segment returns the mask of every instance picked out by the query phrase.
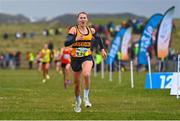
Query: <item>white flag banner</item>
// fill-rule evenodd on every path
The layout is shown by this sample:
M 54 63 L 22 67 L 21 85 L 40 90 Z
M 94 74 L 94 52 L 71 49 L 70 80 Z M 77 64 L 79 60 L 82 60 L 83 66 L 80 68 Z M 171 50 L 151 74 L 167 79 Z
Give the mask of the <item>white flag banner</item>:
M 172 7 L 166 11 L 162 20 L 160 24 L 159 31 L 158 30 L 157 45 L 157 52 L 158 58 L 164 59 L 168 54 L 169 49 L 169 45 L 171 37 L 172 25 L 173 16 L 175 8 L 176 7 Z
M 122 40 L 121 49 L 122 56 L 121 57 L 122 60 L 128 60 L 129 59 L 128 52 L 128 44 L 131 39 L 132 28 L 128 28 L 125 33 Z

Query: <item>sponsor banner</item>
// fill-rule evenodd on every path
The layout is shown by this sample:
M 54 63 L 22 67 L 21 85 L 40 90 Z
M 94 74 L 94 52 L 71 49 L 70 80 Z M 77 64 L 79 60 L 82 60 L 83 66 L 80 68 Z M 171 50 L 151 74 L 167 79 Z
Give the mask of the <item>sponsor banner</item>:
M 161 21 L 158 33 L 157 40 L 157 52 L 158 58 L 164 59 L 168 54 L 169 49 L 170 37 L 171 39 L 172 25 L 173 16 L 175 9 L 175 7 L 171 7 L 173 8 L 168 9 Z
M 172 81 L 173 79 L 170 93 L 170 95 L 180 95 L 180 73 L 173 73 Z
M 129 59 L 128 52 L 128 44 L 131 39 L 132 29 L 133 28 L 128 28 L 125 33 L 122 40 L 121 48 L 121 52 L 122 56 L 121 55 L 121 60 L 128 60 Z
M 113 41 L 112 39 L 112 42 L 109 53 L 108 54 L 106 61 L 107 64 L 112 64 L 115 58 L 117 53 L 119 50 L 119 49 L 121 42 L 123 36 L 126 30 L 125 28 L 121 28 L 117 34 L 116 35 L 114 39 Z
M 156 27 L 157 27 L 163 16 L 160 14 L 154 14 L 148 21 L 146 24 L 146 25 L 141 36 L 140 41 L 139 47 L 138 60 L 138 64 L 147 64 L 147 59 L 146 55 L 147 49 L 152 43 L 151 41 L 152 35 L 153 32 Z
M 173 72 L 164 72 L 160 73 L 161 72 L 157 73 L 152 73 L 152 89 L 170 89 L 172 84 Z M 145 85 L 145 89 L 151 89 L 150 84 L 151 83 L 150 80 L 149 73 L 147 73 L 146 76 Z

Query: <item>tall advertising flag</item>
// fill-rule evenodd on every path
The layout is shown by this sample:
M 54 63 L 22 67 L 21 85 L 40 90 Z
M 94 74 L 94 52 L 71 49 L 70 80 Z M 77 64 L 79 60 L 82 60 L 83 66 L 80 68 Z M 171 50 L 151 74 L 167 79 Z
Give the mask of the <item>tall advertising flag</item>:
M 111 64 L 112 64 L 119 49 L 121 42 L 123 36 L 126 30 L 125 28 L 121 28 L 118 33 L 117 33 L 115 37 L 112 41 L 111 47 L 106 60 L 106 63 L 110 65 Z
M 128 44 L 131 39 L 132 29 L 133 28 L 128 28 L 125 33 L 122 39 L 121 49 L 121 53 L 122 53 L 121 59 L 124 60 L 124 61 L 129 59 L 128 52 Z
M 145 64 L 145 66 L 148 62 L 147 63 L 147 58 L 146 54 L 147 52 L 147 48 L 152 44 L 151 41 L 153 30 L 157 27 L 161 20 L 163 16 L 164 15 L 158 14 L 154 14 L 148 21 L 146 24 L 146 25 L 141 36 L 140 41 L 139 49 L 138 58 L 138 64 Z
M 169 50 L 169 45 L 171 36 L 172 26 L 173 14 L 175 10 L 175 7 L 174 6 L 172 7 L 166 11 L 162 20 L 160 24 L 160 25 L 157 37 L 157 54 L 158 58 L 164 59 L 167 55 Z

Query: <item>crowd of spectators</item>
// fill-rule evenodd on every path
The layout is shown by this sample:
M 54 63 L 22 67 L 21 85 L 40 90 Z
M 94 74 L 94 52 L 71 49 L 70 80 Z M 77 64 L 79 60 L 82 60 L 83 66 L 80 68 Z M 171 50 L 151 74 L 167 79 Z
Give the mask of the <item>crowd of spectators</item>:
M 8 68 L 12 69 L 16 69 L 20 68 L 21 64 L 22 57 L 22 53 L 19 51 L 11 51 L 13 52 L 1 53 L 0 56 L 0 68 L 6 69 L 10 69 Z
M 3 39 L 3 40 L 14 39 L 29 38 L 30 39 L 34 37 L 35 36 L 41 36 L 39 35 L 47 36 L 51 36 L 62 35 L 62 28 L 56 28 L 58 29 L 51 28 L 53 29 L 45 29 L 41 32 L 20 32 L 18 31 L 14 33 L 10 33 L 6 32 L 2 33 L 2 35 L 1 35 Z
M 105 49 L 108 50 L 110 49 L 111 43 L 116 34 L 120 29 L 121 27 L 126 28 L 131 27 L 132 29 L 133 34 L 135 34 L 139 35 L 142 33 L 145 23 L 141 18 L 137 18 L 139 19 L 129 19 L 126 21 L 121 21 L 117 26 L 113 21 L 109 21 L 107 24 L 101 25 L 102 24 L 96 25 L 91 25 L 102 38 L 104 45 Z M 0 67 L 3 68 L 19 68 L 21 64 L 21 58 L 22 55 L 20 51 L 16 51 L 18 52 L 14 52 L 2 53 L 0 55 Z M 137 65 L 137 57 L 139 50 L 139 40 L 132 40 L 130 41 L 128 51 L 130 59 L 133 60 L 135 65 Z M 95 54 L 94 58 L 97 65 L 97 71 L 100 71 L 100 66 L 102 61 L 103 61 L 101 57 L 100 59 L 99 52 L 100 50 L 97 45 L 96 41 L 94 41 L 92 46 L 95 53 Z M 62 33 L 62 28 L 59 28 L 55 29 L 45 29 L 41 32 L 41 36 L 52 36 L 61 35 Z M 126 63 L 127 62 L 121 61 L 121 52 L 119 51 L 116 56 L 115 60 L 113 64 L 113 70 L 118 70 L 119 62 L 120 60 L 121 62 L 121 68 L 122 66 L 124 71 L 127 68 Z M 39 35 L 38 33 L 34 32 L 28 32 L 30 33 L 22 32 L 17 32 L 15 33 L 14 34 L 14 38 L 18 39 L 23 38 L 32 38 L 35 36 Z M 28 68 L 31 69 L 33 68 L 33 64 L 36 56 L 35 52 L 27 52 L 26 55 L 26 61 L 27 59 L 29 64 Z M 153 31 L 152 40 L 152 46 L 150 46 L 147 51 L 150 55 L 151 58 L 153 58 L 157 55 L 154 54 L 155 49 L 154 44 L 156 38 L 156 32 L 154 33 Z M 176 60 L 176 54 L 172 48 L 169 50 L 169 54 L 165 60 L 172 60 L 172 61 Z M 5 32 L 2 36 L 4 40 L 8 40 L 10 35 L 9 33 Z M 52 52 L 53 50 L 53 44 L 51 41 L 49 44 L 49 48 Z M 173 26 L 175 29 L 175 24 L 173 21 Z

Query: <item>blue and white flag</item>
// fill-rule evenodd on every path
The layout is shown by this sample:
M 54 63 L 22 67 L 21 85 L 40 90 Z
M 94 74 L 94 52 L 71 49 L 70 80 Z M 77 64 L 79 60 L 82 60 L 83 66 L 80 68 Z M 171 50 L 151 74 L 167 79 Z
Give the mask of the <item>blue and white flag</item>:
M 126 30 L 125 28 L 121 28 L 117 34 L 116 35 L 114 39 L 113 41 L 112 39 L 112 42 L 110 50 L 107 57 L 106 62 L 108 64 L 112 64 L 118 51 L 121 44 L 121 41 L 124 34 Z
M 154 14 L 148 21 L 144 29 L 140 39 L 139 49 L 138 58 L 138 64 L 145 64 L 146 66 L 147 62 L 147 58 L 146 54 L 147 52 L 147 48 L 152 44 L 151 41 L 153 30 L 157 27 L 161 20 L 163 16 L 164 15 L 158 14 Z
M 157 44 L 157 54 L 158 58 L 164 59 L 168 54 L 169 49 L 169 45 L 171 36 L 172 26 L 173 15 L 175 10 L 175 7 L 172 7 L 166 11 L 163 18 L 162 17 L 162 21 L 161 21 L 158 33 Z

